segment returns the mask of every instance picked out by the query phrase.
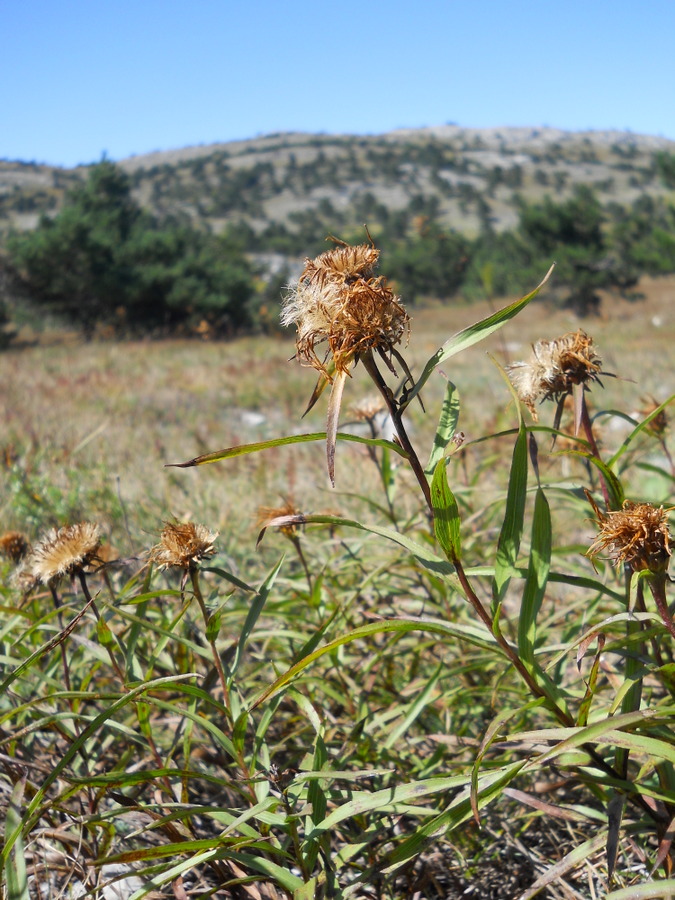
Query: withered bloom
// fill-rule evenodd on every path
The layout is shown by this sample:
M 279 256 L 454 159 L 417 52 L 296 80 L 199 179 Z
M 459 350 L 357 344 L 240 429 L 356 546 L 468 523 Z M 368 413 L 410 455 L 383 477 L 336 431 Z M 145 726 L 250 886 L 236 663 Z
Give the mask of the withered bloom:
M 300 527 L 299 523 L 287 520 L 296 517 L 301 516 L 301 513 L 290 499 L 285 501 L 284 505 L 277 507 L 266 507 L 262 506 L 258 508 L 257 523 L 258 527 L 264 531 L 267 527 L 277 527 L 280 532 L 288 537 L 293 537 Z M 281 520 L 281 524 L 276 525 L 276 520 Z
M 410 373 L 396 346 L 409 331 L 409 316 L 382 276 L 374 276 L 374 270 L 379 258 L 379 250 L 371 244 L 352 246 L 342 244 L 306 262 L 297 284 L 285 298 L 281 319 L 283 325 L 295 325 L 297 329 L 296 346 L 298 359 L 320 372 L 319 382 L 308 407 L 313 405 L 328 381 L 332 384 L 326 427 L 328 468 L 330 479 L 334 484 L 334 461 L 335 445 L 343 388 L 350 369 L 361 358 L 376 351 L 393 370 L 392 355 L 400 362 L 409 378 Z M 322 358 L 317 355 L 316 346 L 325 342 L 328 346 Z
M 297 328 L 297 357 L 332 380 L 333 374 L 326 365 L 331 355 L 335 373 L 344 373 L 364 350 L 390 351 L 409 329 L 409 316 L 382 276 L 374 277 L 373 272 L 379 258 L 379 250 L 373 246 L 365 244 L 355 246 L 341 245 L 311 260 L 307 259 L 298 282 L 285 299 L 281 320 L 283 325 L 295 324 Z M 320 360 L 314 348 L 324 342 L 328 343 L 326 354 Z
M 657 438 L 662 439 L 665 435 L 669 426 L 669 419 L 665 409 L 661 409 L 651 420 L 644 429 Z M 646 418 L 656 411 L 660 405 L 653 397 L 643 398 L 644 407 L 639 410 L 643 417 Z
M 49 531 L 45 537 L 36 545 L 26 561 L 26 571 L 42 584 L 54 584 L 65 575 L 74 575 L 85 570 L 91 563 L 97 560 L 101 542 L 100 529 L 96 524 L 85 522 Z
M 200 560 L 210 557 L 215 551 L 213 545 L 219 533 L 209 531 L 206 526 L 188 521 L 187 523 L 166 523 L 160 535 L 160 542 L 151 549 L 149 558 L 161 568 L 178 568 L 186 571 L 196 568 Z
M 17 564 L 29 554 L 31 547 L 29 540 L 25 535 L 17 531 L 9 531 L 0 536 L 0 554 Z
M 668 527 L 668 510 L 650 504 L 625 500 L 622 509 L 603 513 L 589 496 L 594 509 L 599 530 L 598 535 L 586 554 L 592 557 L 604 552 L 618 565 L 625 564 L 634 572 L 647 570 L 653 573 L 666 573 L 671 555 L 671 537 Z
M 559 402 L 570 393 L 575 385 L 584 385 L 598 379 L 602 362 L 591 337 L 581 330 L 551 341 L 540 340 L 534 345 L 530 360 L 526 362 L 519 362 L 507 367 L 508 374 L 520 398 L 529 409 L 535 421 L 537 420 L 536 404 L 547 399 L 552 399 Z
M 382 397 L 375 396 L 365 398 L 361 401 L 350 408 L 351 415 L 358 421 L 372 423 L 378 415 L 386 410 L 386 405 Z

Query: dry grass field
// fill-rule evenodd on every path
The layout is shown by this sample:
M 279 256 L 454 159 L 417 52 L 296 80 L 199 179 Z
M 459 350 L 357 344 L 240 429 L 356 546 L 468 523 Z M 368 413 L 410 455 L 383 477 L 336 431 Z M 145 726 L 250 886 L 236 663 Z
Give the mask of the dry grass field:
M 140 512 L 131 518 L 142 528 L 152 530 L 167 517 L 199 516 L 224 533 L 254 533 L 257 506 L 278 504 L 280 495 L 291 495 L 300 508 L 316 510 L 350 504 L 342 495 L 371 477 L 366 451 L 356 444 L 339 447 L 336 492 L 328 487 L 321 444 L 276 448 L 261 456 L 243 457 L 197 470 L 170 469 L 163 466 L 228 446 L 324 428 L 325 404 L 323 398 L 303 421 L 301 417 L 314 384 L 314 373 L 290 360 L 294 351 L 293 336 L 282 337 L 246 338 L 222 344 L 191 341 L 85 343 L 55 338 L 0 355 L 0 398 L 3 426 L 2 444 L 6 458 L 19 457 L 32 484 L 56 487 L 84 515 L 111 514 L 96 507 L 99 491 L 121 512 L 120 503 Z M 553 338 L 583 326 L 600 348 L 604 371 L 616 374 L 591 394 L 592 408 L 637 412 L 650 394 L 660 402 L 675 391 L 675 278 L 645 279 L 639 286 L 645 300 L 631 302 L 607 296 L 601 318 L 580 320 L 573 314 L 538 301 L 492 337 L 454 358 L 443 374 L 457 385 L 462 403 L 459 426 L 469 441 L 491 431 L 515 426 L 510 396 L 487 353 L 503 364 L 526 358 L 534 341 Z M 419 372 L 426 359 L 453 333 L 490 313 L 487 303 L 412 309 L 412 333 L 406 355 L 413 373 Z M 422 448 L 430 446 L 446 381 L 439 374 L 425 389 L 426 416 L 415 403 L 411 408 L 413 439 Z M 373 392 L 358 366 L 346 388 L 342 422 L 349 420 L 349 407 Z M 4 495 L 1 510 L 6 527 L 26 527 L 13 503 L 16 497 Z M 55 525 L 65 512 L 56 506 L 50 515 Z

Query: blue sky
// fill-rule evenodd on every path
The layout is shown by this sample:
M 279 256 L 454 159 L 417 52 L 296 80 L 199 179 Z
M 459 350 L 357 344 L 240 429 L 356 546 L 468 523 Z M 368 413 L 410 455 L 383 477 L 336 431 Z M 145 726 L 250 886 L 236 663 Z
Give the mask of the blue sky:
M 325 0 L 114 0 L 0 0 L 3 43 L 0 59 L 0 158 L 70 165 L 97 161 L 103 153 L 115 160 L 134 154 L 289 130 L 359 134 L 453 122 L 465 126 L 548 125 L 572 130 L 612 128 L 675 138 L 675 0 L 508 0 L 417 0 L 344 0 L 330 3 Z

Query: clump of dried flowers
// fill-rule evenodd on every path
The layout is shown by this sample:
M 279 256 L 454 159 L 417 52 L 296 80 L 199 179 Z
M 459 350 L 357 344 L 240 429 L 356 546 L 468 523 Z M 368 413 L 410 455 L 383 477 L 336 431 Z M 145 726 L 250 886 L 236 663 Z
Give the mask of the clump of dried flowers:
M 149 560 L 163 569 L 170 568 L 177 568 L 186 571 L 196 567 L 201 560 L 212 556 L 214 552 L 214 543 L 218 536 L 218 532 L 211 532 L 206 526 L 191 522 L 184 523 L 166 523 L 160 535 L 159 543 L 152 548 L 149 555 Z
M 594 381 L 599 381 L 602 362 L 592 339 L 582 329 L 551 341 L 542 340 L 533 345 L 533 351 L 529 361 L 513 363 L 507 369 L 512 382 L 521 400 L 528 408 L 536 422 L 537 418 L 536 404 L 552 398 L 560 404 L 579 384 L 585 386 Z

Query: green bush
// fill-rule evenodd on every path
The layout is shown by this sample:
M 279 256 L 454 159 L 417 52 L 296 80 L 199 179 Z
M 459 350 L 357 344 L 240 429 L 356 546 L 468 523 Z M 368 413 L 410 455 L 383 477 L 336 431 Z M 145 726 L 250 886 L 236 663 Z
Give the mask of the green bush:
M 131 195 L 131 185 L 127 175 L 106 160 L 93 168 L 87 182 L 71 191 L 63 210 L 52 219 L 43 217 L 34 232 L 11 235 L 8 245 L 11 260 L 35 299 L 91 334 L 97 325 L 113 326 L 117 331 L 190 330 L 204 320 L 219 332 L 229 332 L 250 326 L 249 302 L 253 292 L 251 271 L 243 254 L 213 237 L 180 224 L 160 224 L 141 209 Z

